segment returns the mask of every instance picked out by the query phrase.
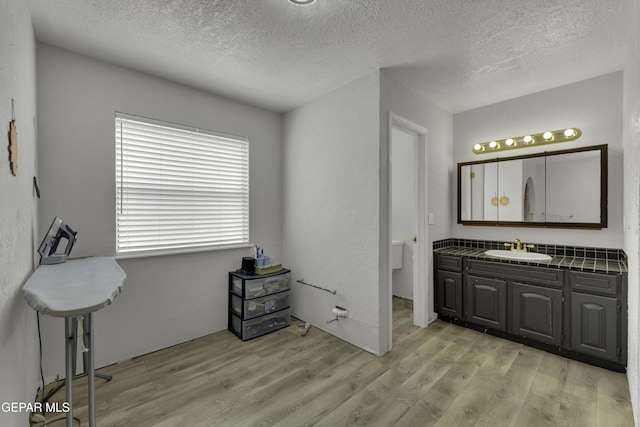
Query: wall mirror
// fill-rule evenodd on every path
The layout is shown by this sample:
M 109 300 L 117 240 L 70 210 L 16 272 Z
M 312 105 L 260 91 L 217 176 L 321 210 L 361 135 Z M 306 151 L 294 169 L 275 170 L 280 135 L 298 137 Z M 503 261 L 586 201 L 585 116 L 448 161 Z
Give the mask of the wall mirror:
M 607 227 L 607 144 L 528 155 L 462 163 L 458 163 L 458 223 L 469 225 L 538 227 L 573 228 L 589 228 L 598 229 Z

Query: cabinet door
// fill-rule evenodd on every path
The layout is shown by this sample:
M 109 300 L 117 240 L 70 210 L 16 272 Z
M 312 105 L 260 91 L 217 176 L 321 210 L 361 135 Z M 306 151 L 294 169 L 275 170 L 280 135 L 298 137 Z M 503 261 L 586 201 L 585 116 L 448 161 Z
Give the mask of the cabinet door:
M 619 320 L 616 298 L 572 292 L 571 297 L 571 348 L 576 351 L 606 359 L 613 360 L 618 359 L 618 330 Z
M 473 276 L 467 276 L 466 281 L 466 297 L 465 320 L 477 324 L 489 327 L 498 330 L 506 331 L 507 303 L 506 281 Z
M 436 311 L 440 314 L 447 316 L 461 319 L 463 314 L 462 307 L 463 302 L 462 295 L 462 277 L 461 273 L 456 273 L 438 270 L 437 272 L 436 295 Z
M 513 333 L 547 343 L 561 345 L 562 341 L 562 290 L 519 283 L 513 283 L 512 290 L 513 316 L 512 321 Z

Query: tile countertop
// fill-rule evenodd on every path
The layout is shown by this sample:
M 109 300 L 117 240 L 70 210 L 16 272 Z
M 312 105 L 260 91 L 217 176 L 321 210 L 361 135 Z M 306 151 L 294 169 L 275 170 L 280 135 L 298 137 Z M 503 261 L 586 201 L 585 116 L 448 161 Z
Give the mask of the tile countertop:
M 456 256 L 460 256 L 477 259 L 514 264 L 549 267 L 563 268 L 567 269 L 599 273 L 605 273 L 627 275 L 628 272 L 626 262 L 622 260 L 612 259 L 560 256 L 553 256 L 551 260 L 539 262 L 505 259 L 484 254 L 487 249 L 481 248 L 454 246 L 448 246 L 437 249 L 433 249 L 434 254 Z

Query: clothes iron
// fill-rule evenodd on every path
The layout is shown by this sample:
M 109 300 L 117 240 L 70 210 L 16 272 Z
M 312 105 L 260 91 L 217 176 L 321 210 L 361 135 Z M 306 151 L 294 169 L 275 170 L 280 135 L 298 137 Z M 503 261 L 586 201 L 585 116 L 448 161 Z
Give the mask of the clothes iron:
M 38 251 L 41 255 L 40 265 L 49 265 L 62 263 L 66 262 L 69 254 L 77 238 L 77 232 L 72 229 L 61 219 L 57 217 L 55 217 L 48 231 L 39 247 Z M 62 239 L 67 239 L 67 244 L 63 252 L 57 253 L 58 247 Z

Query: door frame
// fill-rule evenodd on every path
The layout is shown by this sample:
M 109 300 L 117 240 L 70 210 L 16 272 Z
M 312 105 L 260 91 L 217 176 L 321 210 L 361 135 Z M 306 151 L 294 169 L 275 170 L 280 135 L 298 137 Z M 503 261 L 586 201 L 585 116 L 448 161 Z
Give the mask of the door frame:
M 388 116 L 388 139 L 389 143 L 388 158 L 389 170 L 387 186 L 391 190 L 391 149 L 393 128 L 396 127 L 416 135 L 414 146 L 414 222 L 413 229 L 418 241 L 414 244 L 413 275 L 413 324 L 420 327 L 427 327 L 429 323 L 429 312 L 428 308 L 432 302 L 429 298 L 427 275 L 427 253 L 428 233 L 427 218 L 428 206 L 427 187 L 428 174 L 426 173 L 427 159 L 426 143 L 428 130 L 422 126 L 408 120 L 401 116 L 389 111 Z M 392 284 L 391 271 L 389 267 L 388 288 L 390 306 L 392 303 Z M 388 226 L 388 241 L 391 245 L 392 237 L 391 226 Z M 390 342 L 392 335 L 392 319 L 389 318 L 389 336 Z M 391 197 L 389 197 L 388 210 L 388 218 L 391 219 Z M 391 251 L 389 247 L 388 254 L 390 266 L 391 264 Z M 389 306 L 389 315 L 392 316 L 392 308 Z

